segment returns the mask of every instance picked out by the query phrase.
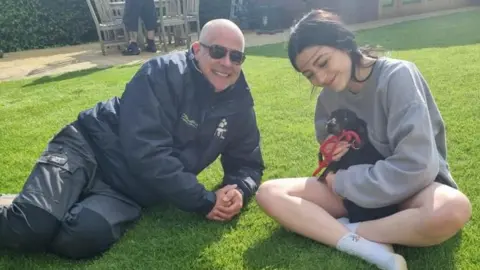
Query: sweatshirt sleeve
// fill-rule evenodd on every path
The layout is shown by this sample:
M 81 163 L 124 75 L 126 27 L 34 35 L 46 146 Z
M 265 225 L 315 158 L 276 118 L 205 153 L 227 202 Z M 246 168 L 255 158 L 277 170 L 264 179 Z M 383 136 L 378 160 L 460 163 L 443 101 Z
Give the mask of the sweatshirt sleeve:
M 206 190 L 204 186 L 198 182 L 196 175 L 186 171 L 181 161 L 173 155 L 173 139 L 172 135 L 176 117 L 176 108 L 174 104 L 174 95 L 167 82 L 166 71 L 162 64 L 153 60 L 146 63 L 127 85 L 121 100 L 119 124 L 119 135 L 123 152 L 128 166 L 139 186 L 156 194 L 161 198 L 166 200 L 182 210 L 206 215 L 213 207 L 215 202 L 215 193 Z
M 387 115 L 387 134 L 389 146 L 392 150 L 393 154 L 384 160 L 378 162 L 374 165 L 356 165 L 336 173 L 334 187 L 336 193 L 354 202 L 360 206 L 368 208 L 375 208 L 401 202 L 433 182 L 439 171 L 439 160 L 434 138 L 434 134 L 429 112 L 424 93 L 429 91 L 427 84 L 420 73 L 412 63 L 403 63 L 391 71 L 388 83 L 384 89 L 379 91 L 383 104 L 377 104 L 383 107 Z

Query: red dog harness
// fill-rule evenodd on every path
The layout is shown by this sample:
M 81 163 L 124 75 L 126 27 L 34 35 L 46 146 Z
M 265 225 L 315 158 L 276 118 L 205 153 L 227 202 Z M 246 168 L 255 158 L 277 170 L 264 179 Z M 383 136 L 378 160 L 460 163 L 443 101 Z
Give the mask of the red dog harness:
M 323 157 L 319 159 L 317 169 L 313 172 L 312 176 L 316 176 L 322 169 L 327 167 L 333 159 L 333 154 L 336 149 L 338 145 L 341 141 L 346 141 L 352 143 L 353 147 L 358 149 L 358 147 L 361 142 L 360 138 L 356 132 L 349 130 L 343 130 L 339 136 L 332 136 L 325 140 L 321 145 L 319 149 L 320 153 Z M 330 151 L 327 151 L 327 146 L 333 144 Z

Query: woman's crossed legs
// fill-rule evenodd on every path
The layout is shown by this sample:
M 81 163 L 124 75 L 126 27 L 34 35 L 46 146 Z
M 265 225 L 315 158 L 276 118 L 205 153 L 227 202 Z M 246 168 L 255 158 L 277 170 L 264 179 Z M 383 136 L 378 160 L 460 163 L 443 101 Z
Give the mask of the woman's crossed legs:
M 471 205 L 466 196 L 457 190 L 438 183 L 433 183 L 401 204 L 401 211 L 391 216 L 377 220 L 359 223 L 354 232 L 369 242 L 378 245 L 377 243 L 396 244 L 411 246 L 429 246 L 441 243 L 456 234 L 471 217 Z M 341 198 L 332 192 L 327 186 L 313 178 L 292 178 L 290 179 L 280 179 L 267 181 L 260 186 L 256 196 L 256 200 L 265 213 L 270 216 L 286 228 L 299 234 L 340 250 L 339 243 L 350 231 L 336 219 L 347 215 Z M 370 258 L 366 258 L 360 254 L 355 254 L 382 268 L 389 269 L 402 269 L 402 267 L 383 267 Z M 372 248 L 377 248 L 372 245 L 368 244 Z

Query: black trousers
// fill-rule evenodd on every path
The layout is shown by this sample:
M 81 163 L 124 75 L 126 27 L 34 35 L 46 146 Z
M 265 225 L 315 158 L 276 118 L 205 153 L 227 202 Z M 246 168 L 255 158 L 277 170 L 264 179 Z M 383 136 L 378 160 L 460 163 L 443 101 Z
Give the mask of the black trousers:
M 123 20 L 125 27 L 128 32 L 138 32 L 138 19 L 141 18 L 144 23 L 145 27 L 147 31 L 152 31 L 156 29 L 157 23 L 157 16 L 156 14 L 154 0 L 126 0 L 125 3 Z
M 72 259 L 81 259 L 96 256 L 109 249 L 141 215 L 141 207 L 131 200 L 110 188 L 102 179 L 102 175 L 97 165 L 91 148 L 74 123 L 65 127 L 50 140 L 45 150 L 39 158 L 21 191 L 11 206 L 0 208 L 0 248 L 13 249 L 24 252 L 48 251 Z

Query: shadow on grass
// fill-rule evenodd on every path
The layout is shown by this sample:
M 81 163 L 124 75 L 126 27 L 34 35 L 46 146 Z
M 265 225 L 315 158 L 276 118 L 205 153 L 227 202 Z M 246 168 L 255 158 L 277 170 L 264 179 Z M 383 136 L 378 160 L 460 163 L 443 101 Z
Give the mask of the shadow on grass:
M 58 75 L 46 76 L 40 77 L 27 84 L 23 85 L 22 88 L 39 85 L 47 83 L 56 82 L 62 81 L 75 78 L 87 76 L 91 74 L 108 69 L 112 67 L 105 67 L 103 68 L 92 68 L 76 71 L 68 72 Z
M 388 51 L 392 51 L 411 50 L 429 48 L 436 48 L 469 45 L 480 43 L 480 38 L 477 27 L 480 23 L 480 10 L 468 11 L 419 20 L 398 23 L 373 29 L 362 30 L 356 31 L 356 41 L 359 46 L 366 45 L 379 46 Z M 285 42 L 269 45 L 264 45 L 247 48 L 247 55 L 280 58 L 288 58 L 287 50 L 288 36 Z
M 353 269 L 369 269 L 368 264 L 361 262 L 357 266 L 355 259 L 348 256 L 331 248 L 304 237 L 298 235 L 283 228 L 279 228 L 273 232 L 271 236 L 260 241 L 245 252 L 244 259 L 244 264 L 247 269 L 330 269 L 336 270 Z
M 297 235 L 284 229 L 278 229 L 268 238 L 261 241 L 247 250 L 244 257 L 245 265 L 250 269 L 336 269 L 340 270 L 347 269 L 372 269 L 372 266 L 359 258 L 345 254 L 334 249 Z M 457 269 L 454 256 L 459 247 L 461 240 L 461 233 L 441 245 L 427 248 L 418 248 L 396 247 L 396 252 L 404 256 L 407 261 L 409 269 L 433 270 L 438 269 L 452 270 Z
M 212 222 L 194 214 L 183 212 L 167 205 L 146 210 L 141 220 L 136 224 L 109 250 L 96 258 L 78 261 L 68 260 L 49 254 L 31 254 L 27 255 L 4 251 L 0 253 L 0 269 L 138 269 L 199 269 L 203 262 L 209 259 L 202 257 L 202 251 L 208 246 L 217 241 L 226 233 L 236 226 L 237 218 L 228 223 Z
M 458 234 L 440 245 L 424 248 L 415 248 L 399 246 L 395 248 L 396 252 L 404 256 L 407 261 L 409 269 L 433 269 L 452 270 L 459 269 L 455 262 L 455 253 L 459 252 L 459 248 L 462 240 L 462 230 Z
M 282 228 L 280 228 L 273 232 L 271 236 L 257 243 L 246 251 L 244 255 L 244 263 L 247 269 L 291 269 L 304 267 L 303 263 L 297 259 L 299 254 L 294 254 L 291 249 L 294 245 L 296 247 L 299 243 L 295 235 Z M 323 269 L 321 266 L 317 269 Z

